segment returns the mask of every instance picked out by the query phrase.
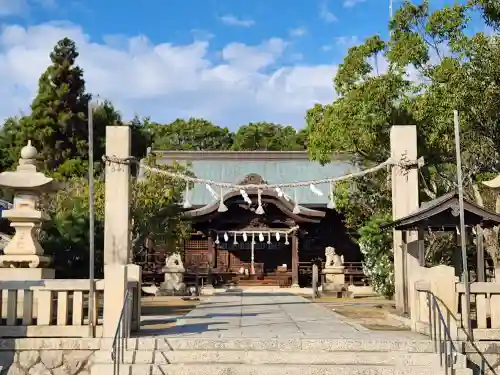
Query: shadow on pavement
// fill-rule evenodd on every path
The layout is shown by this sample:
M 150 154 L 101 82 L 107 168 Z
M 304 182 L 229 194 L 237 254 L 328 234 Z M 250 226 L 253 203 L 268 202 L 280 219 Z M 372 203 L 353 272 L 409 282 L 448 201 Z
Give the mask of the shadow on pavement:
M 141 336 L 170 335 L 182 335 L 197 334 L 207 332 L 225 331 L 228 329 L 212 329 L 208 327 L 218 325 L 222 325 L 226 323 L 222 322 L 214 322 L 212 323 L 204 323 L 186 324 L 174 326 L 166 328 L 161 328 L 157 329 L 153 328 L 151 329 L 147 329 L 141 328 L 140 333 Z

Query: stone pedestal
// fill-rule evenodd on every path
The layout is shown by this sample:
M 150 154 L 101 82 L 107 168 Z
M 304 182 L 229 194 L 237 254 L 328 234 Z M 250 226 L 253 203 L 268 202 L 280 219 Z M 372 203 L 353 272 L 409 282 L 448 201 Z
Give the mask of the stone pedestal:
M 324 281 L 322 285 L 322 289 L 325 294 L 332 293 L 340 293 L 345 291 L 345 285 L 344 266 L 334 266 L 332 267 L 325 268 L 322 272 L 324 276 Z
M 49 279 L 55 279 L 55 270 L 50 268 L 0 268 L 0 280 L 19 281 L 27 281 Z

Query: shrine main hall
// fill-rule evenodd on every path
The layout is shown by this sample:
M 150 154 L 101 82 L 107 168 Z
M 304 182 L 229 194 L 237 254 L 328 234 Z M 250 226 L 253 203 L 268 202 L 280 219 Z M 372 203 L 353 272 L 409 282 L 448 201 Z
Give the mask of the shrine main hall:
M 215 186 L 197 183 L 185 196 L 185 213 L 192 223 L 192 236 L 184 245 L 184 266 L 187 273 L 207 269 L 221 280 L 223 275 L 246 275 L 252 280 L 272 283 L 278 272 L 289 276 L 289 286 L 304 286 L 310 282 L 311 263 L 324 261 L 326 247 L 333 246 L 346 262 L 361 262 L 360 252 L 343 226 L 341 213 L 335 211 L 329 196 L 334 187 L 329 184 L 263 190 L 259 192 L 254 189 L 220 189 Z M 309 160 L 306 151 L 153 151 L 160 156 L 160 163 L 169 164 L 176 162 L 188 166 L 197 178 L 243 185 L 252 184 L 274 184 L 325 179 L 344 175 L 358 170 L 350 155 L 335 155 L 331 163 L 324 165 Z

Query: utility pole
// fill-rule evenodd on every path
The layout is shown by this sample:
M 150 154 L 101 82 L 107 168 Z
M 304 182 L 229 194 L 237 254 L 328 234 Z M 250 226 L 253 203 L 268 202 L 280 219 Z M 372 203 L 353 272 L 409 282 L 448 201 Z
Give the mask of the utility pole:
M 393 0 L 389 0 L 389 13 L 390 21 L 392 21 L 393 17 Z M 389 37 L 393 36 L 392 35 L 392 31 L 393 30 L 389 29 Z
M 459 198 L 460 231 L 462 263 L 462 281 L 464 285 L 466 301 L 465 306 L 462 306 L 462 310 L 465 317 L 462 316 L 462 322 L 464 318 L 467 323 L 467 331 L 472 341 L 473 339 L 473 335 L 470 317 L 470 287 L 468 269 L 468 262 L 466 248 L 466 241 L 467 233 L 465 228 L 464 205 L 463 180 L 462 173 L 461 153 L 460 146 L 460 135 L 459 114 L 457 110 L 454 110 L 454 129 L 455 135 L 456 157 L 457 178 L 457 182 Z
M 98 317 L 94 316 L 94 309 L 96 305 L 95 300 L 95 240 L 95 218 L 94 195 L 94 156 L 93 123 L 94 103 L 89 102 L 88 107 L 88 173 L 89 195 L 89 299 L 88 303 L 89 321 L 89 337 L 95 337 L 95 329 L 94 324 Z

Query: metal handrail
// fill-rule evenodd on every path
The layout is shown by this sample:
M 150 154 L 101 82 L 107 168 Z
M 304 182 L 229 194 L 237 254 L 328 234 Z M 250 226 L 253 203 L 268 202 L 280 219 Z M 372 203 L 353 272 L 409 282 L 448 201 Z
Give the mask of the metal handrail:
M 129 313 L 130 311 L 129 306 L 132 300 L 132 294 L 130 290 L 131 289 L 127 289 L 124 296 L 124 300 L 117 325 L 117 326 L 113 340 L 111 357 L 113 361 L 113 375 L 119 375 L 120 371 L 120 364 L 124 364 L 124 351 L 125 351 L 130 330 L 130 318 Z
M 445 320 L 436 297 L 432 292 L 428 291 L 426 292 L 427 300 L 430 336 L 434 343 L 434 351 L 440 355 L 440 364 L 442 368 L 444 364 L 445 375 L 453 375 L 455 372 L 454 366 L 456 363 L 458 356 L 458 351 L 454 344 L 450 329 Z M 444 358 L 444 363 L 443 362 L 443 356 Z

